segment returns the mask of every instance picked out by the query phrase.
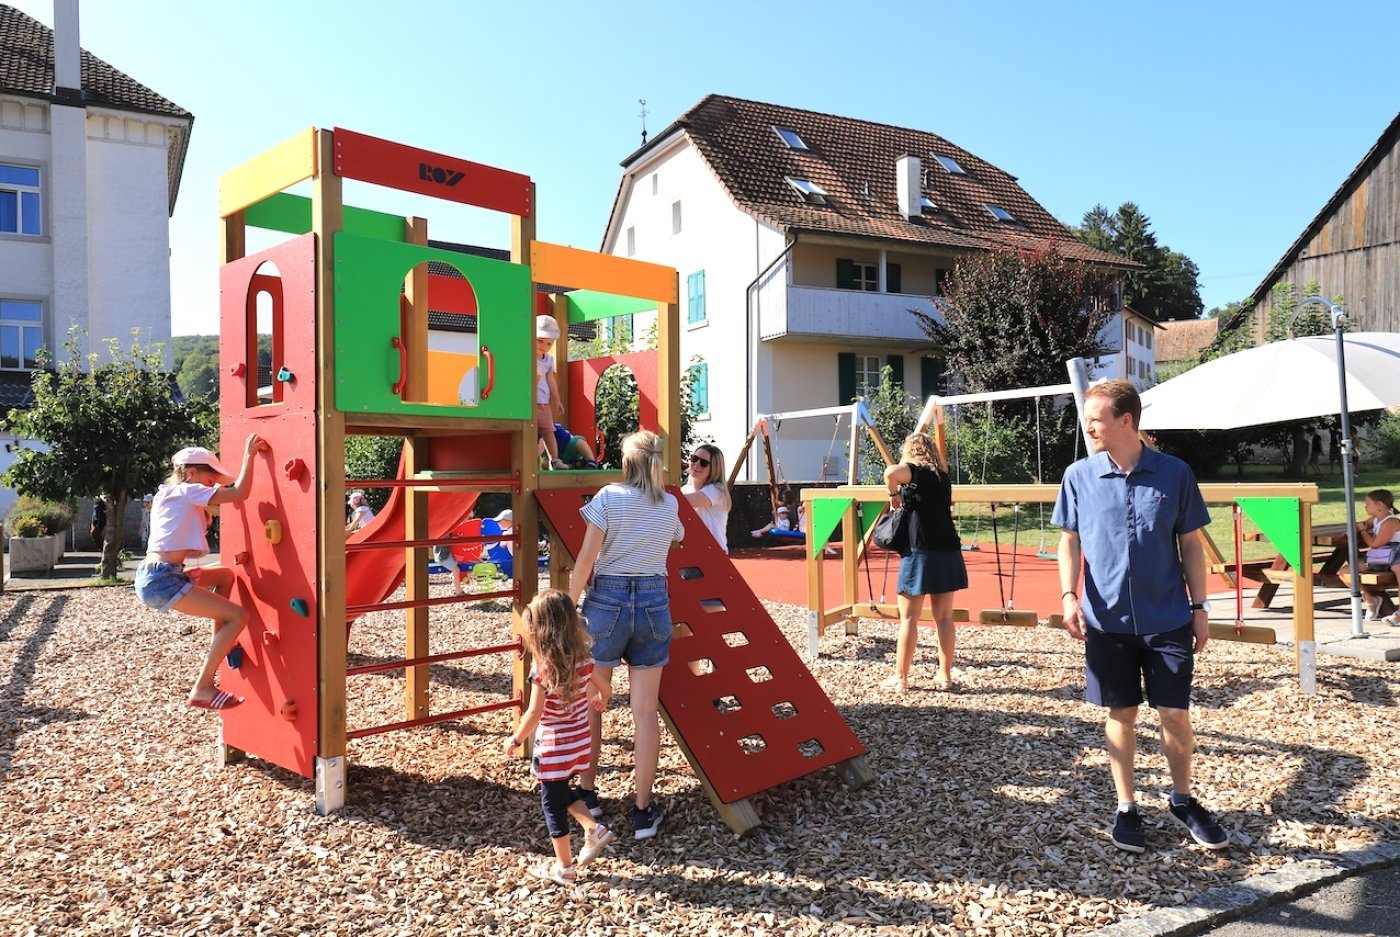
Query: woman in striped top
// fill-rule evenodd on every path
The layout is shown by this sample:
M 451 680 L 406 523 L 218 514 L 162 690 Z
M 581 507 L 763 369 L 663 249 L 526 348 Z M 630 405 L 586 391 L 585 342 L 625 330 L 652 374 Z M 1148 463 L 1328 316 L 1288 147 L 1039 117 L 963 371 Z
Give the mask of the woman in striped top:
M 575 876 L 568 820 L 570 814 L 584 827 L 585 839 L 576 864 L 581 865 L 596 857 L 613 840 L 613 834 L 594 818 L 578 790 L 570 787 L 570 779 L 588 769 L 591 758 L 590 711 L 602 711 L 611 693 L 610 685 L 597 676 L 590 650 L 590 640 L 571 597 L 559 590 L 547 589 L 537 594 L 522 615 L 525 645 L 534 659 L 529 679 L 535 688 L 518 728 L 505 740 L 504 748 L 508 756 L 521 746 L 521 739 L 534 732 L 532 772 L 541 783 L 541 803 L 556 858 L 532 870 L 537 876 L 562 884 L 572 884 Z
M 623 483 L 606 485 L 580 511 L 588 526 L 570 583 L 575 600 L 588 583 L 587 595 L 582 609 L 593 643 L 597 671 L 610 686 L 613 670 L 625 660 L 629 666 L 630 708 L 633 715 L 636 799 L 633 814 L 634 837 L 641 840 L 657 835 L 663 814 L 651 800 L 660 747 L 658 700 L 662 671 L 668 661 L 672 627 L 667 586 L 667 553 L 672 543 L 684 539 L 676 498 L 665 491 L 662 442 L 656 434 L 644 431 L 627 436 L 622 443 Z M 597 803 L 594 786 L 601 733 L 601 718 L 592 717 L 593 762 L 580 779 L 584 798 L 592 810 Z

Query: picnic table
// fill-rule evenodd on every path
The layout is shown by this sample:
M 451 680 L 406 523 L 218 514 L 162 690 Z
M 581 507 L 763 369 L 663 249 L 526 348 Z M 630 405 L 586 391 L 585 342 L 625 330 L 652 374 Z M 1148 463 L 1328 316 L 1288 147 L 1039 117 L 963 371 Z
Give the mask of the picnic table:
M 1312 530 L 1313 564 L 1322 564 L 1314 571 L 1314 587 L 1350 589 L 1348 570 L 1348 526 L 1344 523 L 1314 526 Z M 1286 558 L 1279 552 L 1274 557 L 1242 561 L 1238 570 L 1243 579 L 1259 583 L 1259 590 L 1251 606 L 1257 609 L 1268 608 L 1282 583 L 1292 582 L 1293 572 Z M 1385 588 L 1397 585 L 1392 573 L 1363 570 L 1360 581 L 1368 590 L 1381 596 L 1380 614 L 1389 615 L 1396 609 Z M 1222 574 L 1233 584 L 1237 564 L 1225 560 L 1216 545 L 1207 538 L 1207 550 L 1211 573 Z M 1244 533 L 1245 540 L 1261 541 L 1266 539 L 1261 531 Z

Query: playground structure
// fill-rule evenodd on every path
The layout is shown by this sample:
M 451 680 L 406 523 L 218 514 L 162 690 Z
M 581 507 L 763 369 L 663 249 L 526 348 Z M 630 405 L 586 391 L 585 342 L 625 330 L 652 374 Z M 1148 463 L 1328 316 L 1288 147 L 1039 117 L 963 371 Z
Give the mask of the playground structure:
M 537 590 L 540 508 L 549 527 L 552 583 L 563 588 L 584 528 L 576 511 L 600 484 L 620 480 L 618 471 L 539 472 L 535 415 L 534 318 L 553 314 L 562 329 L 554 351 L 568 379 L 558 381 L 571 427 L 592 434 L 596 381 L 610 366 L 630 366 L 638 381 L 640 425 L 662 435 L 668 484 L 677 483 L 680 469 L 678 289 L 675 269 L 537 241 L 535 187 L 527 176 L 345 130 L 309 128 L 230 172 L 221 179 L 221 436 L 226 451 L 254 430 L 269 443 L 247 502 L 223 512 L 221 559 L 235 571 L 237 598 L 251 613 L 237 650 L 221 670 L 220 685 L 247 701 L 220 714 L 220 753 L 225 764 L 250 754 L 315 779 L 317 810 L 328 813 L 345 804 L 349 741 L 502 710 L 520 714 L 527 700 L 529 662 L 519 639 L 520 613 Z M 666 722 L 725 822 L 741 833 L 759 823 L 748 797 L 825 767 L 837 766 L 852 787 L 868 782 L 863 747 L 682 498 L 686 543 L 669 557 L 676 634 L 659 701 Z M 510 218 L 510 261 L 429 247 L 427 219 L 356 209 L 341 199 L 346 178 L 499 212 Z M 434 545 L 470 546 L 509 540 L 514 546 L 513 581 L 497 592 L 432 597 L 428 584 L 429 552 Z M 428 666 L 480 655 L 499 655 L 512 673 L 513 695 L 454 712 L 432 712 Z M 512 602 L 511 638 L 495 645 L 429 655 L 431 608 L 489 598 Z M 657 350 L 568 362 L 568 326 L 648 310 L 657 315 Z M 404 719 L 386 725 L 354 726 L 346 694 L 347 678 L 390 671 L 406 672 Z M 381 610 L 405 614 L 404 659 L 347 666 L 348 639 L 355 618 Z M 344 456 L 347 435 L 395 435 L 405 440 L 396 478 L 345 479 Z M 459 527 L 482 492 L 509 492 L 515 524 L 511 535 L 464 534 Z M 389 501 L 368 526 L 347 536 L 342 518 L 347 487 L 390 489 Z M 273 247 L 247 254 L 249 226 L 289 236 Z M 271 337 L 271 373 L 259 376 L 259 335 Z M 460 323 L 454 332 L 429 329 L 429 311 Z M 542 281 L 567 290 L 551 296 L 536 291 Z M 284 191 L 310 180 L 310 198 Z
M 808 594 L 808 652 L 811 660 L 820 656 L 820 637 L 830 625 L 843 621 L 847 635 L 857 634 L 859 618 L 899 619 L 898 605 L 876 600 L 874 594 L 860 600 L 858 567 L 866 559 L 873 527 L 890 502 L 885 485 L 851 485 L 821 490 L 803 490 L 809 529 L 807 552 Z M 1316 484 L 1200 484 L 1205 503 L 1232 503 L 1258 525 L 1291 563 L 1294 593 L 1293 628 L 1299 684 L 1305 694 L 1316 692 L 1312 552 L 1311 505 L 1319 500 Z M 952 503 L 1017 507 L 1026 504 L 1052 505 L 1058 497 L 1059 485 L 953 485 Z M 1014 609 L 1005 607 L 973 613 L 967 608 L 954 608 L 954 622 L 1004 625 L 1064 627 L 1058 609 L 1042 615 Z M 842 531 L 841 571 L 842 597 L 838 604 L 824 608 L 825 567 L 822 548 L 839 526 Z M 1245 625 L 1238 609 L 1236 624 L 1211 623 L 1211 639 L 1273 644 L 1277 636 L 1272 628 Z M 994 395 L 970 395 L 959 398 L 930 398 L 917 424 L 921 430 L 931 427 L 939 452 L 946 467 L 946 448 L 940 403 L 985 399 Z M 1211 572 L 1229 571 L 1208 530 L 1201 530 L 1206 557 Z M 1072 392 L 1071 385 L 995 393 L 994 400 Z M 932 621 L 931 607 L 923 607 L 921 621 Z M 995 542 L 1000 566 L 1001 545 Z

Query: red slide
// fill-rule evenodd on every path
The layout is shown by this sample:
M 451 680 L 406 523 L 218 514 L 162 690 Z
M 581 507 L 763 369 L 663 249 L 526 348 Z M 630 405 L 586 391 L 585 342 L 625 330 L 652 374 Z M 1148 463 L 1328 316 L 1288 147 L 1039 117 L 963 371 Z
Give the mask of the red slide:
M 384 549 L 351 552 L 346 555 L 346 576 L 345 599 L 347 607 L 384 601 L 403 583 L 405 575 L 403 550 Z M 499 458 L 499 447 L 488 444 L 484 437 L 439 437 L 431 440 L 429 463 L 435 470 L 460 471 L 482 468 L 483 457 L 492 462 Z M 476 492 L 429 492 L 428 537 L 432 539 L 446 537 L 469 513 L 480 495 Z M 407 489 L 393 488 L 387 503 L 368 525 L 350 535 L 348 543 L 395 541 L 407 539 L 405 532 L 405 496 Z M 403 478 L 403 464 L 401 459 L 397 477 Z

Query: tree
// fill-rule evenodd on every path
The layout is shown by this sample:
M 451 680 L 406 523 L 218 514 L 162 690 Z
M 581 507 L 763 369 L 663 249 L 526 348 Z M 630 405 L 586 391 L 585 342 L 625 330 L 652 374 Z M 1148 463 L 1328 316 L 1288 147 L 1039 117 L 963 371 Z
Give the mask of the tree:
M 1118 274 L 1113 270 L 1069 260 L 1052 249 L 1038 252 L 1003 250 L 975 254 L 957 263 L 947 295 L 940 303 L 942 321 L 914 311 L 931 340 L 941 348 L 951 370 L 957 373 L 969 392 L 1064 384 L 1066 380 L 1065 361 L 1078 357 L 1092 358 L 1103 352 L 1099 335 L 1116 314 L 1114 302 Z M 1077 436 L 1072 408 L 1040 407 L 1041 439 L 1037 439 L 1036 401 L 1022 400 L 995 404 L 997 422 L 1013 424 L 1023 474 L 1035 476 L 1038 451 L 1043 457 L 1043 473 L 1050 477 L 1070 461 Z
M 101 577 L 115 578 L 123 541 L 123 519 L 130 494 L 153 491 L 168 472 L 170 454 L 182 446 L 208 442 L 211 409 L 207 403 L 190 403 L 178 398 L 170 374 L 162 370 L 163 346 L 143 347 L 135 340 L 124 350 L 116 339 L 106 339 L 107 356 L 80 353 L 81 333 L 73 330 L 65 344 L 68 356 L 54 371 L 38 371 L 33 380 L 34 405 L 28 410 L 13 410 L 4 421 L 5 428 L 20 437 L 39 440 L 51 448 L 47 452 L 23 448 L 2 480 L 25 495 L 56 501 L 77 497 L 107 496 L 111 515 L 104 535 Z
M 1198 318 L 1204 308 L 1199 295 L 1199 268 L 1189 257 L 1159 244 L 1150 227 L 1150 220 L 1135 203 L 1125 202 L 1112 214 L 1103 205 L 1096 205 L 1084 215 L 1081 225 L 1075 232 L 1077 238 L 1091 247 L 1117 254 L 1144 266 L 1129 271 L 1123 276 L 1124 304 L 1156 321 Z
M 920 403 L 905 391 L 904 386 L 893 381 L 893 369 L 887 364 L 881 368 L 879 386 L 870 390 L 862 398 L 876 430 L 892 456 L 897 457 L 904 439 L 915 427 L 920 411 Z M 881 482 L 885 465 L 883 457 L 868 432 L 861 431 L 857 434 L 859 459 L 858 481 L 863 484 L 877 484 Z

